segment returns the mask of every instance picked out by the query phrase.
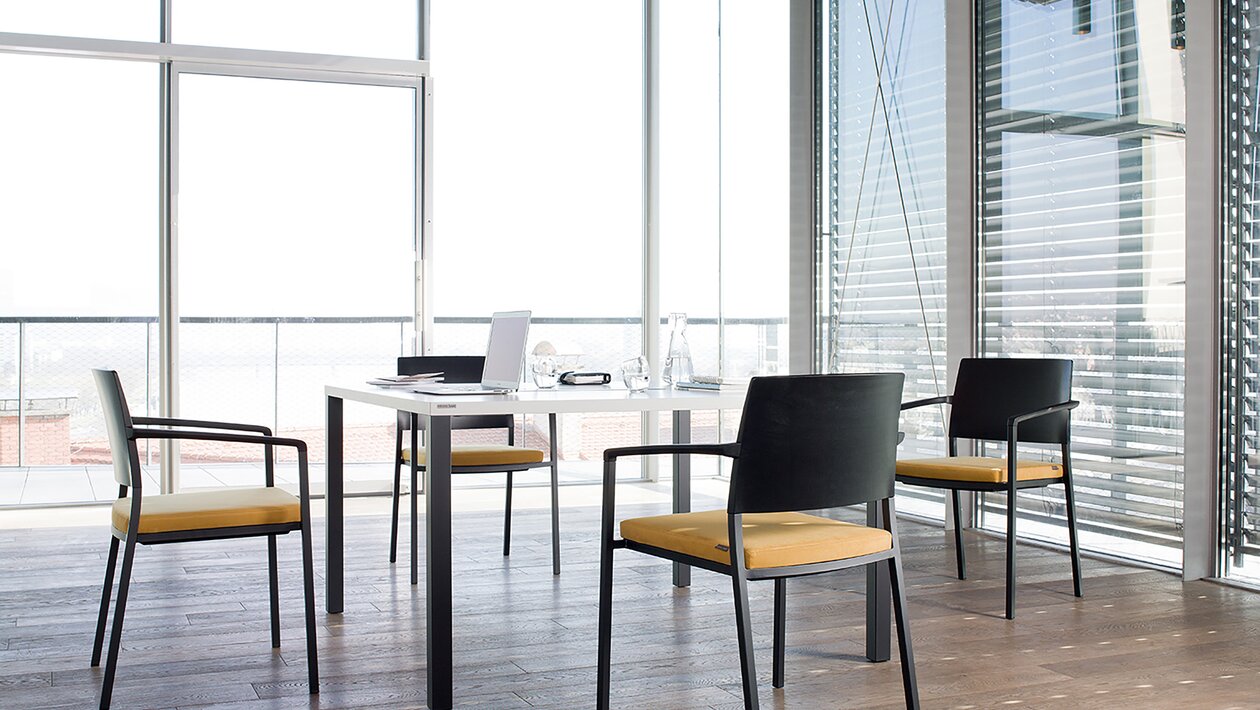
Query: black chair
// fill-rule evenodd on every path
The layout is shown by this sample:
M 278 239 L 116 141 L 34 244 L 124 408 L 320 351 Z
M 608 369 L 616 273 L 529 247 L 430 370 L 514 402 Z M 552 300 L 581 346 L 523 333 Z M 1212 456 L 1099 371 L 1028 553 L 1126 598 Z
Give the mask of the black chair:
M 311 695 L 319 693 L 315 622 L 314 576 L 312 563 L 307 446 L 304 441 L 273 436 L 267 427 L 208 421 L 131 416 L 116 371 L 93 370 L 102 404 L 119 493 L 112 510 L 112 535 L 91 661 L 93 668 L 99 665 L 120 541 L 124 544 L 122 566 L 100 701 L 102 710 L 110 705 L 136 545 L 263 536 L 268 538 L 271 633 L 272 648 L 280 647 L 277 547 L 276 536 L 298 530 L 302 536 L 308 677 Z M 142 439 L 196 440 L 264 445 L 265 486 L 149 496 L 142 496 L 143 477 L 136 443 Z M 297 452 L 299 475 L 299 497 L 274 487 L 274 446 L 293 447 Z
M 1071 473 L 1070 444 L 1070 411 L 1080 404 L 1071 399 L 1072 361 L 1059 359 L 968 358 L 961 360 L 953 395 L 904 403 L 903 410 L 934 404 L 951 404 L 947 436 L 947 457 L 897 461 L 897 480 L 902 483 L 951 491 L 958 579 L 966 579 L 965 560 L 961 521 L 960 491 L 1003 492 L 1007 494 L 1006 583 L 1006 619 L 1013 619 L 1016 557 L 1017 490 L 1059 484 L 1064 486 L 1074 591 L 1076 597 L 1082 597 L 1080 564 Z M 1006 443 L 1006 457 L 957 457 L 958 438 Z M 1021 443 L 1059 444 L 1062 463 L 1017 460 L 1017 446 Z
M 887 563 L 890 574 L 906 707 L 919 707 L 893 502 L 899 404 L 904 376 L 899 373 L 851 375 L 813 375 L 753 378 L 748 389 L 737 442 L 726 444 L 688 444 L 628 447 L 605 450 L 601 550 L 597 708 L 609 707 L 613 566 L 613 551 L 622 547 L 724 574 L 732 577 L 745 708 L 759 706 L 747 590 L 747 580 L 775 579 L 773 686 L 784 685 L 786 578 L 828 572 L 861 565 Z M 662 453 L 720 455 L 734 459 L 727 509 L 623 520 L 620 527 L 622 539 L 614 539 L 615 469 L 619 457 Z M 798 512 L 858 504 L 879 505 L 883 528 L 852 524 Z
M 451 419 L 452 430 L 507 429 L 507 445 L 452 445 L 451 474 L 470 473 L 506 472 L 506 482 L 503 556 L 510 555 L 513 473 L 538 468 L 550 468 L 552 547 L 553 574 L 560 575 L 557 433 L 557 419 L 554 413 L 549 416 L 549 451 L 515 446 L 514 416 L 509 415 L 462 416 Z M 401 474 L 402 465 L 410 465 L 411 475 L 410 499 L 411 517 L 411 584 L 418 584 L 418 504 L 416 495 L 420 481 L 419 472 L 424 469 L 424 449 L 420 447 L 418 433 L 423 427 L 423 420 L 414 414 L 398 411 L 397 415 L 395 472 L 393 489 L 390 563 L 396 562 Z M 443 372 L 443 382 L 460 383 L 480 383 L 485 358 L 481 356 L 403 356 L 397 360 L 397 375 Z M 403 445 L 405 431 L 411 431 L 410 446 Z M 420 456 L 413 456 L 412 451 L 418 451 Z

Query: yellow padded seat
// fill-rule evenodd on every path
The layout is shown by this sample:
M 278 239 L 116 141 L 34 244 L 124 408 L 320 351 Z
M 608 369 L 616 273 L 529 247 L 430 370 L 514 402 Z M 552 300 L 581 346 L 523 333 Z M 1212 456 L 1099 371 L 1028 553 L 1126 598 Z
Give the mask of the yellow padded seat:
M 452 450 L 452 466 L 463 466 L 517 465 L 543 462 L 546 453 L 542 450 L 502 445 L 453 445 Z M 426 452 L 422 447 L 417 458 L 417 465 L 426 465 Z M 410 449 L 403 449 L 403 460 L 410 463 Z
M 286 491 L 272 487 L 251 487 L 209 491 L 147 496 L 142 499 L 139 534 L 291 523 L 301 522 L 300 500 Z M 115 501 L 112 510 L 112 526 L 121 532 L 127 531 L 130 519 L 131 498 L 125 497 Z
M 796 512 L 743 514 L 745 564 L 748 569 L 781 567 L 853 558 L 891 549 L 893 540 L 887 531 Z M 716 510 L 629 519 L 620 522 L 620 532 L 624 539 L 678 552 L 724 564 L 730 564 L 727 512 Z
M 1006 458 L 986 457 L 948 457 L 927 459 L 897 460 L 896 474 L 919 478 L 984 483 L 1002 483 L 1007 481 L 1007 462 Z M 1062 478 L 1063 472 L 1061 464 L 1050 462 L 1017 460 L 1017 481 Z

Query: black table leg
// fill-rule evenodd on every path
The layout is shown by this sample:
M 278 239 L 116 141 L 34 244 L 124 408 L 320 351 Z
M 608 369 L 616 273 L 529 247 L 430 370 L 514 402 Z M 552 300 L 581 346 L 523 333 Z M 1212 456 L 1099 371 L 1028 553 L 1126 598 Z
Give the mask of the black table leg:
M 427 696 L 428 707 L 434 710 L 447 710 L 453 705 L 452 577 L 451 524 L 451 417 L 429 417 L 427 429 L 427 464 L 425 472 L 426 544 Z
M 673 455 L 673 513 L 691 512 L 691 455 Z M 672 431 L 674 443 L 691 443 L 691 411 L 673 411 Z M 690 585 L 691 577 L 691 567 L 681 563 L 673 563 L 673 584 L 678 587 L 686 587 Z
M 344 609 L 344 527 L 343 512 L 344 504 L 343 411 L 344 403 L 341 398 L 328 396 L 326 404 L 326 430 L 327 434 L 326 475 L 326 607 L 327 613 L 341 613 Z
M 866 654 L 868 659 L 874 662 L 888 661 L 891 656 L 890 640 L 891 628 L 891 586 L 887 563 L 866 564 Z M 873 527 L 882 527 L 881 513 L 877 505 L 867 503 L 867 525 Z

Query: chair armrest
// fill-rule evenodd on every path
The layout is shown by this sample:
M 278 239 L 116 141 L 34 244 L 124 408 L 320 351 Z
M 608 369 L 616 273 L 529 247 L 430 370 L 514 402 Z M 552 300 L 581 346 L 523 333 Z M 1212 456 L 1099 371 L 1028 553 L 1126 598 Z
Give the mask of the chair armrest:
M 304 452 L 308 447 L 304 440 L 265 435 L 171 429 L 133 429 L 135 439 L 162 439 L 199 440 L 235 443 L 248 443 L 292 447 Z
M 936 397 L 903 403 L 900 407 L 901 412 L 902 411 L 935 404 L 952 404 L 952 395 L 945 395 Z
M 601 554 L 609 554 L 610 549 L 624 543 L 614 542 L 616 474 L 617 457 L 662 454 L 710 454 L 738 458 L 740 446 L 737 442 L 723 444 L 669 444 L 623 447 L 607 449 L 604 453 L 604 468 L 601 511 L 601 540 L 606 543 Z M 601 575 L 612 567 L 601 564 Z M 610 580 L 605 581 L 601 576 L 601 583 L 611 584 Z
M 268 436 L 272 435 L 272 430 L 267 426 L 225 422 L 157 417 L 133 417 L 133 423 L 137 425 L 183 427 L 193 428 L 214 429 L 256 432 Z
M 1080 405 L 1079 401 L 1070 400 L 1052 406 L 1026 413 L 1013 416 L 1008 419 L 1008 428 L 1016 427 L 1022 422 L 1054 413 L 1062 411 L 1068 411 L 1074 409 Z
M 660 454 L 707 454 L 725 456 L 734 458 L 738 457 L 740 445 L 736 443 L 726 443 L 724 444 L 668 444 L 637 446 L 606 449 L 604 453 L 604 462 L 612 462 L 618 457 Z
M 236 443 L 257 444 L 269 447 L 274 446 L 291 447 L 297 449 L 300 493 L 303 499 L 309 497 L 308 446 L 304 440 L 266 435 L 178 429 L 132 429 L 133 439 L 197 440 Z M 270 448 L 267 454 L 270 458 Z M 268 485 L 272 485 L 269 478 Z
M 1020 423 L 1036 418 L 1063 411 L 1069 411 L 1080 405 L 1078 401 L 1070 400 L 1041 409 L 1013 416 L 1008 419 L 1007 459 L 1008 473 L 1008 483 L 1012 496 L 1017 482 L 1017 462 L 1018 428 Z

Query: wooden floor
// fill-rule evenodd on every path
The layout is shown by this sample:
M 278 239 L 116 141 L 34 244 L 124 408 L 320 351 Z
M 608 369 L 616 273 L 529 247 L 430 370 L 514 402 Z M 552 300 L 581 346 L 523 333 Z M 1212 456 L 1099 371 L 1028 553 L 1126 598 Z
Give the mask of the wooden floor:
M 1260 595 L 1209 583 L 1184 583 L 1170 575 L 1086 559 L 1085 599 L 1072 598 L 1068 560 L 1063 554 L 1021 546 L 1018 619 L 1003 620 L 1002 542 L 969 535 L 971 580 L 957 581 L 941 530 L 903 522 L 910 611 L 922 701 L 925 708 L 1260 708 Z M 298 537 L 281 540 L 284 624 L 282 650 L 269 649 L 264 543 L 258 540 L 160 546 L 140 549 L 114 696 L 114 708 L 285 708 L 416 707 L 425 704 L 424 585 L 410 587 L 405 566 L 387 563 L 388 519 L 380 514 L 347 518 L 347 599 L 345 615 L 324 615 L 322 575 L 317 590 L 322 693 L 308 696 L 301 615 Z M 513 555 L 500 556 L 500 517 L 492 512 L 458 513 L 455 522 L 455 694 L 458 708 L 593 708 L 596 646 L 597 508 L 577 507 L 562 511 L 564 576 L 550 575 L 546 513 L 541 508 L 518 512 Z M 108 538 L 102 526 L 0 530 L 0 709 L 94 706 L 102 673 L 87 666 Z M 666 562 L 619 551 L 616 571 L 612 687 L 615 708 L 742 708 L 728 579 L 698 570 L 690 590 L 672 589 Z M 898 662 L 871 664 L 863 659 L 863 576 L 857 571 L 790 582 L 786 689 L 770 688 L 771 584 L 753 584 L 753 617 L 762 703 L 773 708 L 894 708 L 902 705 Z M 664 512 L 655 504 L 624 506 L 625 515 Z M 317 548 L 322 548 L 322 521 L 317 521 Z

